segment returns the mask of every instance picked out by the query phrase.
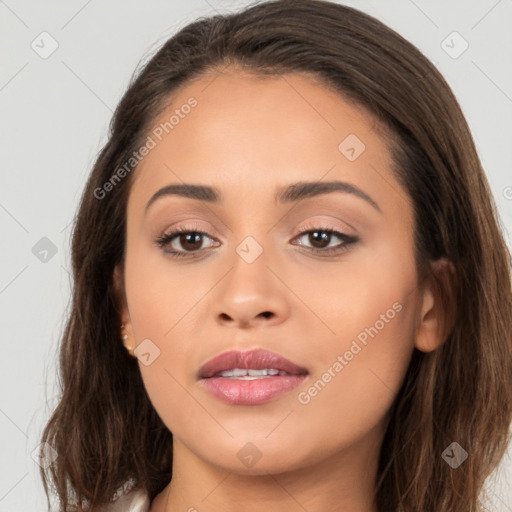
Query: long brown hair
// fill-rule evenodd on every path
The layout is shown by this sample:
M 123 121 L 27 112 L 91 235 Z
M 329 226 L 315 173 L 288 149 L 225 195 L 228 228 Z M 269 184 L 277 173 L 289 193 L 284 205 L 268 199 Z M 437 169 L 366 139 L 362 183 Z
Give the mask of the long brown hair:
M 484 481 L 497 466 L 508 445 L 512 418 L 512 318 L 511 257 L 500 229 L 496 208 L 466 121 L 451 90 L 436 68 L 410 43 L 376 19 L 353 8 L 321 0 L 282 0 L 252 4 L 239 13 L 200 18 L 172 36 L 135 76 L 113 115 L 108 140 L 95 162 L 80 203 L 72 237 L 73 287 L 72 304 L 60 347 L 60 379 L 62 396 L 41 437 L 59 456 L 41 475 L 47 496 L 53 491 L 65 511 L 72 498 L 96 505 L 107 501 L 130 476 L 154 499 L 172 478 L 172 436 L 149 401 L 136 360 L 129 357 L 119 339 L 119 315 L 112 280 L 114 266 L 124 260 L 127 198 L 136 168 L 101 199 L 96 192 L 145 140 L 150 125 L 167 104 L 172 93 L 201 75 L 233 64 L 257 74 L 310 73 L 360 108 L 369 112 L 385 126 L 395 173 L 414 206 L 416 260 L 419 276 L 433 276 L 432 263 L 442 257 L 450 259 L 456 271 L 453 325 L 442 346 L 429 354 L 415 350 L 402 387 L 395 400 L 380 455 L 376 499 L 379 511 L 479 512 Z M 467 451 L 468 459 L 454 470 L 441 456 L 453 441 Z

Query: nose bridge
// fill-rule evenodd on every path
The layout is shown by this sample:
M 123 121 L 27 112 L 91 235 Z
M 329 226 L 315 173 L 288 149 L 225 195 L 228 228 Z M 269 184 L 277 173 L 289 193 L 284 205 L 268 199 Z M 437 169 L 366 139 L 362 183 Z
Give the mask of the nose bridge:
M 228 280 L 231 286 L 234 286 L 241 293 L 249 296 L 257 294 L 264 296 L 273 285 L 269 282 L 269 271 L 267 266 L 271 265 L 269 258 L 271 251 L 268 246 L 268 241 L 264 240 L 262 235 L 253 231 L 254 235 L 246 235 L 234 248 L 234 254 L 230 260 L 232 267 Z
M 288 304 L 283 286 L 270 269 L 278 264 L 271 261 L 272 255 L 277 253 L 267 247 L 270 238 L 265 236 L 265 230 L 261 222 L 258 231 L 252 230 L 253 235 L 246 235 L 234 248 L 232 256 L 228 262 L 230 269 L 225 275 L 219 288 L 214 305 L 215 315 L 219 321 L 229 321 L 244 325 L 263 320 L 275 322 L 282 321 L 288 310 Z M 243 231 L 236 230 L 235 236 Z
M 266 208 L 262 198 L 265 194 L 256 186 L 251 189 L 241 186 L 237 192 L 237 202 L 236 215 L 231 219 L 231 235 L 235 253 L 233 263 L 237 264 L 243 268 L 245 264 L 252 268 L 256 262 L 255 268 L 265 268 L 262 262 L 268 262 L 269 254 L 274 252 L 271 246 L 272 236 L 273 233 L 267 216 L 268 208 Z

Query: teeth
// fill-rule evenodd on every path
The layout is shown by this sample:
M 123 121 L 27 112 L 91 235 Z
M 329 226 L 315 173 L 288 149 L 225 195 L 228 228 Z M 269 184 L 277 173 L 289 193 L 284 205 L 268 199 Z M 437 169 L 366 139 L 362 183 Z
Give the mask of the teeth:
M 238 379 L 243 378 L 243 380 L 254 380 L 259 378 L 263 378 L 271 376 L 282 375 L 290 375 L 283 371 L 276 369 L 242 369 L 236 368 L 232 370 L 228 370 L 220 372 L 215 375 L 221 377 Z

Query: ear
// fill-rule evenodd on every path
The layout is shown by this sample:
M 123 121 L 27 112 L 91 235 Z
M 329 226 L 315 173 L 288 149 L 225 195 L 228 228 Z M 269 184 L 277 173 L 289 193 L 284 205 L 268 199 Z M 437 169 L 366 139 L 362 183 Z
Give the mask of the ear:
M 430 352 L 440 347 L 446 340 L 450 334 L 455 323 L 456 311 L 455 293 L 456 289 L 456 272 L 453 263 L 444 257 L 431 263 L 431 273 L 427 279 L 423 288 L 420 317 L 416 333 L 415 347 L 424 352 Z
M 114 269 L 113 274 L 113 285 L 117 308 L 119 312 L 119 323 L 125 326 L 125 331 L 131 331 L 131 322 L 129 313 L 127 303 L 124 285 L 124 275 L 122 267 L 119 263 Z

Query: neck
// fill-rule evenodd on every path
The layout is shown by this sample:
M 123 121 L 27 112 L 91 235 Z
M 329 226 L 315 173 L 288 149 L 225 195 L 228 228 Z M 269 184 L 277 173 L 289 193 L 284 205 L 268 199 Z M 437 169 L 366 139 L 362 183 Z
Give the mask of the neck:
M 374 434 L 370 439 L 364 439 L 347 449 L 326 456 L 321 462 L 293 469 L 289 471 L 273 474 L 261 465 L 258 474 L 244 474 L 212 464 L 198 457 L 179 441 L 174 439 L 173 475 L 171 483 L 153 500 L 150 512 L 216 512 L 220 510 L 227 512 L 245 511 L 254 512 L 280 510 L 303 512 L 307 510 L 321 510 L 325 512 L 377 512 L 375 501 L 375 486 L 379 451 L 382 438 L 376 439 Z

